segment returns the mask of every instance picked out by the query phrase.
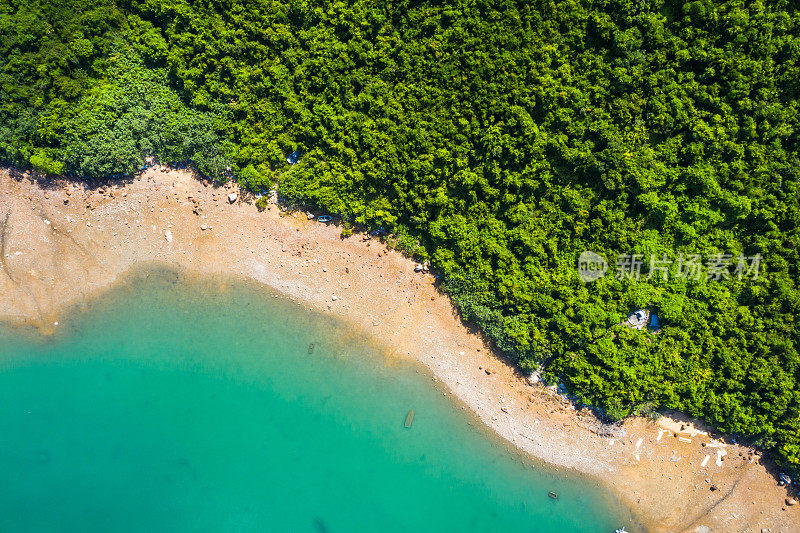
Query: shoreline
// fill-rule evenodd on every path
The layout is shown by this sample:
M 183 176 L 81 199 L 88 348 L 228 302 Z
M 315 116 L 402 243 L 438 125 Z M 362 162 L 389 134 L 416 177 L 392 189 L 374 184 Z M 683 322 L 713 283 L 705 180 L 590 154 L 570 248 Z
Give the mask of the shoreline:
M 151 276 L 167 276 L 173 281 L 198 289 L 201 294 L 214 294 L 227 290 L 234 284 L 241 284 L 249 290 L 257 291 L 263 298 L 284 300 L 283 304 L 298 308 L 296 312 L 307 312 L 319 318 L 332 327 L 341 330 L 340 334 L 330 338 L 339 346 L 357 345 L 359 352 L 363 349 L 373 364 L 385 366 L 389 371 L 400 370 L 411 371 L 421 374 L 421 379 L 433 381 L 429 386 L 438 394 L 442 394 L 453 409 L 472 429 L 494 446 L 499 447 L 523 468 L 533 468 L 548 475 L 577 484 L 581 483 L 599 491 L 599 495 L 611 510 L 624 520 L 619 523 L 632 533 L 647 531 L 630 508 L 624 505 L 616 493 L 600 478 L 583 473 L 576 469 L 554 465 L 514 445 L 491 428 L 456 395 L 424 364 L 416 358 L 398 357 L 392 354 L 393 349 L 369 333 L 357 328 L 338 317 L 315 309 L 303 308 L 302 303 L 262 283 L 240 275 L 224 273 L 214 275 L 198 273 L 179 266 L 168 266 L 162 263 L 138 263 L 122 274 L 109 287 L 88 296 L 87 300 L 79 305 L 65 307 L 60 314 L 59 328 L 51 335 L 43 335 L 39 328 L 31 324 L 16 325 L 24 330 L 18 333 L 26 337 L 26 341 L 58 342 L 61 335 L 70 336 L 74 334 L 74 325 L 106 304 L 106 298 L 113 297 L 135 290 Z M 0 321 L 0 328 L 6 325 L 10 329 L 15 326 Z
M 272 203 L 263 213 L 242 199 L 236 185 L 205 185 L 184 171 L 151 168 L 135 179 L 95 188 L 65 180 L 37 181 L 24 173 L 12 177 L 10 169 L 0 169 L 0 262 L 0 320 L 34 325 L 45 335 L 58 329 L 58 318 L 66 309 L 80 306 L 125 278 L 135 266 L 151 262 L 196 273 L 240 276 L 268 286 L 300 304 L 342 319 L 387 348 L 390 356 L 422 362 L 442 386 L 503 440 L 549 465 L 589 475 L 608 487 L 649 531 L 792 531 L 800 527 L 800 506 L 785 506 L 788 495 L 762 464 L 762 456 L 745 447 L 715 440 L 685 420 L 664 418 L 655 423 L 641 418 L 626 420 L 623 433 L 604 436 L 595 416 L 575 408 L 550 388 L 529 383 L 462 324 L 446 297 L 435 289 L 432 276 L 414 272 L 414 262 L 375 240 L 356 235 L 340 240 L 338 227 L 308 220 L 303 213 L 285 213 Z M 238 195 L 234 203 L 227 200 L 230 193 Z

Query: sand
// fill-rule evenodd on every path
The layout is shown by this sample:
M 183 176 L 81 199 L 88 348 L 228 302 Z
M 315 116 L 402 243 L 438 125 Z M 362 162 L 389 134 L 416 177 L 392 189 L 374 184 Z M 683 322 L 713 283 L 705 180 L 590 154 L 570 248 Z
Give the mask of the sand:
M 649 531 L 800 531 L 800 505 L 786 506 L 787 490 L 777 484 L 774 467 L 754 450 L 714 438 L 711 432 L 675 413 L 656 422 L 639 418 L 630 419 L 614 435 L 606 433 L 588 411 L 579 412 L 553 389 L 528 381 L 459 320 L 448 299 L 437 290 L 432 275 L 414 272 L 414 262 L 375 240 L 359 234 L 342 240 L 339 227 L 310 220 L 304 212 L 286 213 L 273 204 L 263 213 L 233 185 L 215 186 L 198 181 L 190 173 L 156 167 L 129 181 L 106 186 L 46 179 L 8 169 L 0 171 L 0 320 L 37 326 L 45 336 L 59 327 L 59 316 L 71 307 L 80 306 L 115 283 L 136 264 L 155 262 L 201 273 L 234 274 L 264 283 L 304 306 L 333 314 L 375 337 L 394 357 L 413 358 L 426 365 L 445 388 L 501 437 L 542 461 L 593 476 L 611 488 Z

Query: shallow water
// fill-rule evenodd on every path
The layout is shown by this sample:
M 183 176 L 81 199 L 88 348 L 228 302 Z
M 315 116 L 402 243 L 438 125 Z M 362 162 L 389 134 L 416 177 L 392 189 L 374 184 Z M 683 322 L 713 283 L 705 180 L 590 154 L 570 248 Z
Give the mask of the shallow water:
M 257 286 L 220 279 L 198 281 L 174 272 L 154 270 L 139 274 L 65 319 L 51 339 L 20 328 L 0 327 L 0 474 L 4 481 L 0 496 L 0 531 L 309 531 L 313 532 L 394 531 L 611 532 L 631 519 L 615 500 L 589 480 L 533 465 L 530 459 L 507 448 L 438 390 L 428 374 L 415 365 L 389 360 L 367 342 L 331 318 L 308 311 Z M 411 430 L 404 428 L 405 413 L 413 407 L 416 414 Z M 558 501 L 548 498 L 549 490 L 559 493 Z

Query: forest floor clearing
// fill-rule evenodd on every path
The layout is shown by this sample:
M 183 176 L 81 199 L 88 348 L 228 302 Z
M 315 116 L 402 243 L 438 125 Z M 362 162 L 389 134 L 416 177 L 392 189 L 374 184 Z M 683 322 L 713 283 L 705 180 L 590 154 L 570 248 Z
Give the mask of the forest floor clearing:
M 415 262 L 375 240 L 356 235 L 341 240 L 339 227 L 310 220 L 305 213 L 285 213 L 273 204 L 262 213 L 234 185 L 214 186 L 194 179 L 189 172 L 151 168 L 134 180 L 90 188 L 78 182 L 40 180 L 4 169 L 0 171 L 0 319 L 21 324 L 32 324 L 48 335 L 58 328 L 59 315 L 69 307 L 82 305 L 118 281 L 138 263 L 156 262 L 203 274 L 233 274 L 259 281 L 301 304 L 339 317 L 383 343 L 389 356 L 416 359 L 432 370 L 435 379 L 500 436 L 535 457 L 557 467 L 573 469 L 610 486 L 648 531 L 800 531 L 800 506 L 785 503 L 794 496 L 777 484 L 774 467 L 751 449 L 714 437 L 713 431 L 678 414 L 654 422 L 641 418 L 628 419 L 621 429 L 607 428 L 587 411 L 580 411 L 549 387 L 530 383 L 459 320 L 447 297 L 437 291 L 432 275 L 414 272 Z

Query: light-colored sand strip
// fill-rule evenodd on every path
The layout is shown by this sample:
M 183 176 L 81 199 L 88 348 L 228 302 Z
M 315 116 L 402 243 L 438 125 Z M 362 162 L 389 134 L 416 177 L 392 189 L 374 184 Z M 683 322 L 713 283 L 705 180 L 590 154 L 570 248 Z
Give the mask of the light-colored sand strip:
M 274 206 L 262 213 L 236 195 L 231 203 L 227 195 L 240 192 L 234 187 L 206 187 L 183 172 L 151 170 L 128 184 L 101 188 L 72 183 L 40 183 L 0 170 L 0 316 L 6 320 L 37 325 L 44 334 L 62 327 L 59 317 L 65 306 L 82 304 L 116 282 L 131 266 L 152 261 L 206 275 L 241 275 L 272 287 L 294 302 L 347 320 L 356 330 L 371 334 L 394 357 L 414 358 L 427 366 L 446 393 L 452 393 L 500 436 L 521 449 L 556 466 L 579 470 L 612 487 L 625 503 L 632 507 L 651 531 L 695 530 L 701 526 L 717 531 L 742 531 L 765 527 L 778 531 L 798 531 L 799 506 L 781 509 L 787 494 L 757 461 L 743 461 L 713 474 L 718 491 L 709 491 L 705 472 L 695 468 L 705 454 L 700 446 L 680 450 L 684 460 L 671 462 L 671 446 L 661 441 L 692 421 L 663 418 L 656 423 L 640 417 L 626 420 L 621 430 L 632 436 L 660 432 L 645 462 L 630 458 L 631 443 L 622 436 L 610 440 L 602 425 L 588 410 L 577 412 L 570 402 L 542 384 L 532 384 L 461 324 L 448 299 L 436 290 L 433 276 L 414 273 L 414 263 L 371 238 L 340 239 L 340 228 L 283 213 Z M 731 445 L 731 455 L 759 456 L 750 449 Z M 657 425 L 667 422 L 675 430 L 667 431 Z

